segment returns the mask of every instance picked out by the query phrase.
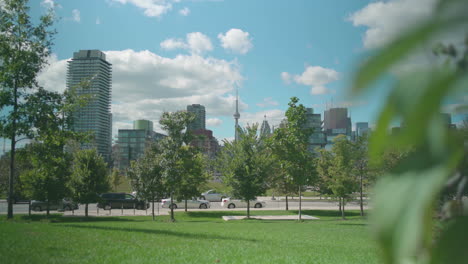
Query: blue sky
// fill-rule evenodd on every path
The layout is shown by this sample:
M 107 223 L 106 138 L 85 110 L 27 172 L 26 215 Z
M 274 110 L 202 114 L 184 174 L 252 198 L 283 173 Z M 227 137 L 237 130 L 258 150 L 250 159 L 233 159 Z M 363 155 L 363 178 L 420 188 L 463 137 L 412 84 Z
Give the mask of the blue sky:
M 400 30 L 432 13 L 434 0 L 391 0 L 385 1 L 339 0 L 133 0 L 34 0 L 30 2 L 32 16 L 37 17 L 52 7 L 58 20 L 55 26 L 57 30 L 49 65 L 39 77 L 40 83 L 49 89 L 61 91 L 65 88 L 66 62 L 74 52 L 83 49 L 98 49 L 106 52 L 108 60 L 113 64 L 112 112 L 114 117 L 113 134 L 119 129 L 131 128 L 131 121 L 138 119 L 150 119 L 157 125 L 161 112 L 185 109 L 187 104 L 198 103 L 205 105 L 207 113 L 207 126 L 220 141 L 224 138 L 233 138 L 235 88 L 239 89 L 241 125 L 257 122 L 261 123 L 265 114 L 271 125 L 277 125 L 283 117 L 290 97 L 297 96 L 301 103 L 322 115 L 327 106 L 340 106 L 349 108 L 353 122 L 368 122 L 372 125 L 387 91 L 383 86 L 371 94 L 358 98 L 349 98 L 350 78 L 366 54 L 390 41 Z

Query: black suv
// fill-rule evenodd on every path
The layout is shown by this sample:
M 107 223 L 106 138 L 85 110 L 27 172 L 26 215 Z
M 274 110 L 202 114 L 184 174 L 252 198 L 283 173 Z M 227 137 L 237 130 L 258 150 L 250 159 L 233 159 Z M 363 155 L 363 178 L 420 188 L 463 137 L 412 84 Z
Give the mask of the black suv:
M 134 197 L 133 195 L 125 193 L 105 193 L 100 195 L 100 200 L 97 205 L 98 208 L 102 208 L 106 210 L 123 208 L 126 209 L 131 209 L 135 208 L 139 210 L 144 210 L 149 208 L 149 204 L 145 201 L 140 200 Z

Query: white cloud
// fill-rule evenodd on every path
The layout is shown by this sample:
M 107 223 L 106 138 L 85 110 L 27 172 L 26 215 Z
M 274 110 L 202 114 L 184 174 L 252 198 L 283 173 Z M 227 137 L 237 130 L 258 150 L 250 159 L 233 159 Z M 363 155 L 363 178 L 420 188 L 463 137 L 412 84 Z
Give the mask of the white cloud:
M 296 75 L 292 76 L 292 75 L 286 72 L 281 73 L 282 79 L 286 82 L 291 82 L 291 80 L 298 84 L 309 86 L 311 86 L 311 89 L 310 93 L 313 95 L 326 94 L 331 92 L 324 86 L 331 82 L 335 81 L 339 79 L 339 74 L 335 70 L 321 67 L 319 66 L 308 66 L 305 70 L 301 75 Z
M 193 32 L 186 35 L 186 41 L 178 39 L 167 39 L 160 43 L 161 48 L 166 49 L 164 50 L 184 49 L 188 50 L 192 53 L 197 54 L 201 54 L 207 51 L 214 50 L 210 38 L 205 35 L 199 32 Z
M 218 127 L 222 125 L 223 121 L 221 119 L 217 118 L 210 118 L 206 120 L 206 125 L 209 127 Z
M 159 17 L 167 12 L 172 9 L 172 2 L 180 2 L 177 0 L 124 0 L 110 0 L 121 4 L 130 4 L 135 6 L 141 9 L 143 9 L 144 13 L 145 16 L 152 17 Z
M 352 22 L 354 26 L 365 26 L 367 29 L 363 38 L 364 47 L 369 49 L 381 47 L 395 38 L 398 34 L 430 16 L 433 12 L 435 8 L 436 0 L 392 0 L 388 1 L 380 1 L 371 3 L 362 9 L 350 15 L 348 19 Z
M 277 106 L 278 104 L 278 102 L 273 100 L 272 97 L 266 97 L 268 98 L 264 98 L 262 103 L 257 103 L 256 105 L 263 108 L 269 106 Z
M 249 33 L 245 32 L 240 29 L 232 28 L 224 34 L 220 33 L 218 34 L 218 38 L 220 39 L 222 47 L 227 50 L 229 50 L 235 53 L 244 54 L 245 54 L 250 50 L 253 48 L 252 40 L 253 39 L 249 38 Z
M 186 7 L 183 7 L 185 8 L 179 10 L 179 14 L 183 16 L 188 16 L 190 13 L 190 9 Z
M 329 89 L 325 88 L 327 87 L 321 86 L 315 86 L 311 88 L 310 93 L 312 95 L 321 95 L 330 93 Z
M 76 22 L 80 22 L 81 18 L 80 17 L 80 11 L 76 9 L 73 9 L 72 12 L 72 20 Z
M 215 117 L 224 116 L 232 117 L 235 107 L 235 96 L 233 92 L 236 87 L 240 86 L 243 79 L 236 61 L 227 61 L 214 58 L 205 58 L 198 55 L 179 55 L 174 58 L 162 57 L 149 51 L 135 51 L 130 49 L 119 51 L 105 51 L 107 59 L 112 65 L 112 106 L 114 133 L 120 123 L 129 123 L 133 120 L 140 119 L 147 119 L 153 121 L 156 128 L 162 111 L 173 111 L 186 109 L 186 105 L 198 103 L 206 107 L 207 114 Z M 47 89 L 62 91 L 65 87 L 67 60 L 57 60 L 56 56 L 52 56 L 49 60 L 50 64 L 38 77 L 39 82 Z M 247 109 L 247 105 L 240 100 L 240 110 Z
M 289 84 L 291 83 L 292 75 L 287 72 L 282 72 L 281 75 L 281 79 L 285 82 L 283 83 Z
M 96 20 L 96 24 L 99 25 L 101 24 L 101 21 L 99 17 L 97 17 Z
M 51 9 L 55 7 L 55 5 L 54 0 L 43 0 L 41 3 L 42 6 L 46 8 Z
M 256 123 L 260 126 L 266 115 L 266 119 L 269 123 L 270 127 L 274 127 L 272 126 L 278 127 L 281 122 L 285 117 L 285 112 L 282 110 L 276 109 L 271 110 L 261 111 L 253 113 L 245 112 L 241 112 L 241 116 L 239 120 L 240 125 L 244 127 L 248 124 L 252 125 Z
M 37 79 L 40 85 L 44 87 L 49 90 L 60 92 L 64 91 L 66 87 L 66 80 L 67 60 L 58 60 L 56 55 L 52 54 L 48 60 L 48 66 L 44 68 L 38 76 Z

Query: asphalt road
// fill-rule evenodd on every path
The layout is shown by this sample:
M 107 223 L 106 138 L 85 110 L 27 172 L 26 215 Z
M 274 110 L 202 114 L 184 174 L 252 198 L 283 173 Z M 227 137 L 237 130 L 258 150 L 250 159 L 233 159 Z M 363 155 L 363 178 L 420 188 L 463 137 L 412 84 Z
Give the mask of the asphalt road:
M 101 209 L 97 209 L 96 204 L 89 204 L 88 211 L 89 215 L 98 216 L 144 215 L 151 215 L 151 207 L 147 210 L 119 209 L 105 210 Z M 313 199 L 315 200 L 305 199 L 302 203 L 302 209 L 309 209 L 336 210 L 338 209 L 337 202 Z M 271 200 L 271 197 L 258 198 L 266 202 L 266 207 L 259 209 L 252 208 L 252 211 L 259 210 L 285 210 L 285 199 L 277 200 Z M 206 210 L 210 211 L 237 210 L 245 210 L 245 208 L 228 209 L 221 207 L 220 202 L 211 202 L 211 208 L 207 209 L 187 209 L 190 211 L 197 211 Z M 28 214 L 28 204 L 15 204 L 13 208 L 15 214 Z M 161 208 L 160 203 L 155 203 L 155 214 L 160 215 L 167 215 L 170 210 L 166 208 Z M 66 215 L 84 215 L 85 207 L 84 205 L 80 205 L 78 210 L 62 212 Z M 7 214 L 7 205 L 6 200 L 0 200 L 0 215 L 4 215 Z M 299 208 L 299 202 L 295 200 L 293 201 L 289 201 L 289 209 L 294 210 Z M 351 202 L 346 205 L 346 209 L 359 209 L 359 204 L 356 202 Z M 32 214 L 45 214 L 45 211 L 37 212 L 32 211 Z M 183 211 L 184 209 L 179 208 L 175 211 Z M 52 211 L 51 212 L 56 213 L 56 211 Z M 365 206 L 366 210 L 367 206 Z

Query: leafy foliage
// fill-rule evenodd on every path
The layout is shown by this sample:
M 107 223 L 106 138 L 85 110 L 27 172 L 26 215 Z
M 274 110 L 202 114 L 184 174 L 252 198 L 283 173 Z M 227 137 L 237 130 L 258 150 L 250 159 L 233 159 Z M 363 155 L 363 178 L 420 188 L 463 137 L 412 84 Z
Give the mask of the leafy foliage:
M 373 215 L 375 233 L 381 247 L 386 263 L 424 263 L 440 261 L 447 263 L 460 263 L 458 258 L 464 254 L 458 244 L 466 244 L 466 232 L 452 232 L 448 229 L 442 229 L 440 235 L 441 239 L 434 242 L 433 225 L 434 203 L 447 181 L 454 175 L 460 175 L 460 179 L 468 177 L 459 170 L 463 160 L 465 140 L 449 130 L 440 115 L 443 103 L 452 95 L 466 90 L 467 72 L 465 67 L 459 67 L 466 64 L 457 62 L 457 67 L 435 64 L 430 67 L 401 76 L 397 81 L 380 113 L 376 129 L 370 140 L 370 151 L 372 160 L 378 160 L 381 154 L 393 147 L 413 149 L 406 158 L 392 171 L 380 180 L 376 187 L 375 209 Z M 453 0 L 449 1 L 439 1 L 437 11 L 434 15 L 416 27 L 401 36 L 363 64 L 356 76 L 352 90 L 357 93 L 362 92 L 369 88 L 372 82 L 378 79 L 394 65 L 409 55 L 415 53 L 420 46 L 430 44 L 433 38 L 467 25 L 468 19 L 466 13 L 468 2 L 464 0 Z M 388 131 L 389 126 L 393 120 L 401 120 L 405 125 L 401 133 L 390 135 Z M 444 258 L 437 257 L 443 248 L 451 248 L 451 255 L 444 254 Z M 458 224 L 454 224 L 452 228 L 462 230 Z M 468 56 L 462 56 L 462 60 L 467 60 Z M 462 219 L 453 219 L 457 223 Z
M 110 190 L 110 186 L 107 166 L 102 157 L 98 154 L 96 149 L 91 149 L 87 150 L 81 150 L 75 153 L 73 158 L 72 172 L 70 182 L 70 186 L 73 198 L 77 202 L 85 204 L 85 216 L 88 217 L 88 204 L 96 202 L 99 198 L 100 194 Z
M 218 164 L 218 168 L 222 173 L 224 178 L 224 182 L 231 187 L 233 196 L 247 201 L 247 217 L 250 217 L 250 200 L 254 200 L 257 196 L 262 194 L 266 191 L 268 178 L 270 174 L 272 161 L 270 153 L 266 149 L 265 144 L 261 141 L 257 135 L 258 124 L 256 124 L 243 129 L 239 128 L 239 139 L 232 142 L 224 140 L 224 147 L 219 155 L 217 160 Z
M 289 103 L 289 107 L 286 113 L 287 120 L 284 124 L 274 131 L 273 135 L 270 139 L 270 147 L 277 163 L 282 171 L 284 185 L 288 191 L 291 185 L 294 185 L 299 192 L 300 201 L 299 214 L 299 219 L 301 216 L 301 195 L 303 185 L 312 185 L 316 180 L 316 174 L 313 162 L 313 154 L 308 151 L 309 136 L 313 133 L 313 129 L 305 127 L 306 121 L 306 108 L 301 104 L 298 105 L 299 99 L 296 97 L 292 97 Z
M 17 137 L 23 135 L 30 136 L 35 132 L 35 127 L 31 125 L 31 117 L 37 113 L 31 111 L 28 96 L 33 88 L 37 88 L 36 76 L 45 65 L 51 49 L 52 42 L 52 38 L 55 32 L 49 29 L 53 22 L 53 18 L 51 13 L 41 17 L 39 25 L 33 25 L 28 14 L 27 0 L 4 0 L 0 9 L 0 110 L 3 114 L 0 117 L 0 136 L 10 139 L 11 143 L 10 162 L 9 193 L 9 197 L 13 196 L 15 168 L 15 161 Z M 13 213 L 11 198 L 8 203 L 8 217 L 12 219 Z

